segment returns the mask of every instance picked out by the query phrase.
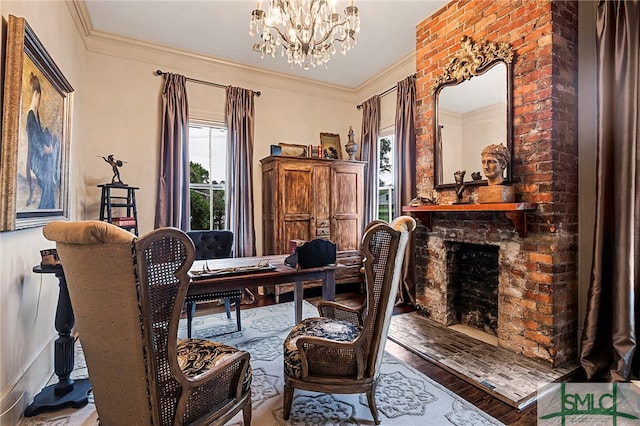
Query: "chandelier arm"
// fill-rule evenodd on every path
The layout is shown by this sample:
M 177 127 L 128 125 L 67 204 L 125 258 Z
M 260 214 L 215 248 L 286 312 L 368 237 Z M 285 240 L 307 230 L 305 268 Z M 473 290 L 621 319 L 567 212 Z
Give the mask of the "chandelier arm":
M 338 23 L 334 24 L 326 34 L 324 35 L 322 39 L 318 40 L 315 44 L 324 44 L 324 43 L 330 36 L 333 32 L 335 28 L 346 25 L 347 21 L 340 23 Z M 340 39 L 336 38 L 335 41 L 343 42 L 346 41 L 346 40 L 350 33 L 346 33 L 345 38 Z
M 286 42 L 289 46 L 293 46 L 295 44 L 294 43 L 290 41 L 286 35 L 282 33 L 282 31 L 276 26 L 271 26 L 265 23 L 264 26 L 265 27 L 269 29 L 273 29 L 274 30 L 278 33 L 282 40 Z

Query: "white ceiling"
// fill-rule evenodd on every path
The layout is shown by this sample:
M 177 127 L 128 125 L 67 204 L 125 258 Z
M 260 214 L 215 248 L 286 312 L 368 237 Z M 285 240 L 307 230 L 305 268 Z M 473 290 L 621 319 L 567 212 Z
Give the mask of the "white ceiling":
M 93 30 L 208 55 L 220 59 L 351 88 L 355 88 L 415 51 L 416 37 L 415 26 L 448 2 L 444 0 L 355 0 L 354 5 L 360 9 L 361 30 L 358 36 L 358 44 L 344 56 L 337 52 L 328 63 L 328 67 L 318 67 L 305 71 L 296 65 L 293 69 L 278 52 L 275 58 L 267 57 L 261 59 L 260 54 L 252 50 L 253 44 L 258 41 L 258 36 L 251 38 L 248 33 L 251 13 L 258 1 L 235 0 L 197 1 L 140 0 L 136 1 L 100 0 L 85 0 Z M 347 0 L 338 0 L 336 4 L 340 10 L 347 4 Z M 268 0 L 263 0 L 262 5 L 268 4 Z

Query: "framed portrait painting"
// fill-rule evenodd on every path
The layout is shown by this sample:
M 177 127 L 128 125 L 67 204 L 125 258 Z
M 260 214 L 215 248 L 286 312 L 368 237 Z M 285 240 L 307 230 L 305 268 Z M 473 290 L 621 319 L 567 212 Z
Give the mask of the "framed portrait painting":
M 329 159 L 342 159 L 342 151 L 339 134 L 329 133 L 320 133 L 320 137 L 323 153 L 324 158 Z
M 43 225 L 50 221 L 68 219 L 69 155 L 71 107 L 71 95 L 73 89 L 24 18 L 9 15 L 8 19 L 3 107 L 2 141 L 0 147 L 0 192 L 0 232 Z

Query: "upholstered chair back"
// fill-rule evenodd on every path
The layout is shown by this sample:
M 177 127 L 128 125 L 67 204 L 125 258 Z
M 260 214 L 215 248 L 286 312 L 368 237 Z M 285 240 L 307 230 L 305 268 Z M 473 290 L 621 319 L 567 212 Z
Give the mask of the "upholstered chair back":
M 147 337 L 143 332 L 138 303 L 138 289 L 135 262 L 135 235 L 118 227 L 102 222 L 50 222 L 42 231 L 46 238 L 55 242 L 64 271 L 72 305 L 76 319 L 76 328 L 81 340 L 93 390 L 95 404 L 99 409 L 100 422 L 105 425 L 126 424 L 151 424 L 149 388 L 145 358 L 145 345 Z
M 101 425 L 171 425 L 224 423 L 242 409 L 245 426 L 251 423 L 251 372 L 248 353 L 222 343 L 199 339 L 177 339 L 178 326 L 189 283 L 188 271 L 196 254 L 191 239 L 183 232 L 174 228 L 159 228 L 139 238 L 123 229 L 102 221 L 52 222 L 43 228 L 44 237 L 55 242 L 66 279 L 72 306 L 77 320 L 76 326 L 85 356 L 96 407 Z
M 233 231 L 225 230 L 213 230 L 209 231 L 188 231 L 187 234 L 192 240 L 196 248 L 195 259 L 197 260 L 219 258 L 227 258 L 232 257 Z

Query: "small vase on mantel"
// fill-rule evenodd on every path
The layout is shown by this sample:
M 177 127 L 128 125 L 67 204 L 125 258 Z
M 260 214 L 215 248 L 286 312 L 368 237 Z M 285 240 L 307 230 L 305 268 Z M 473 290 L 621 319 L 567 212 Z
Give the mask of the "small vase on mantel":
M 346 145 L 345 146 L 345 150 L 349 156 L 349 160 L 355 160 L 355 154 L 357 153 L 358 147 L 358 146 L 354 139 L 354 132 L 351 125 L 349 128 L 348 137 L 348 141 Z

